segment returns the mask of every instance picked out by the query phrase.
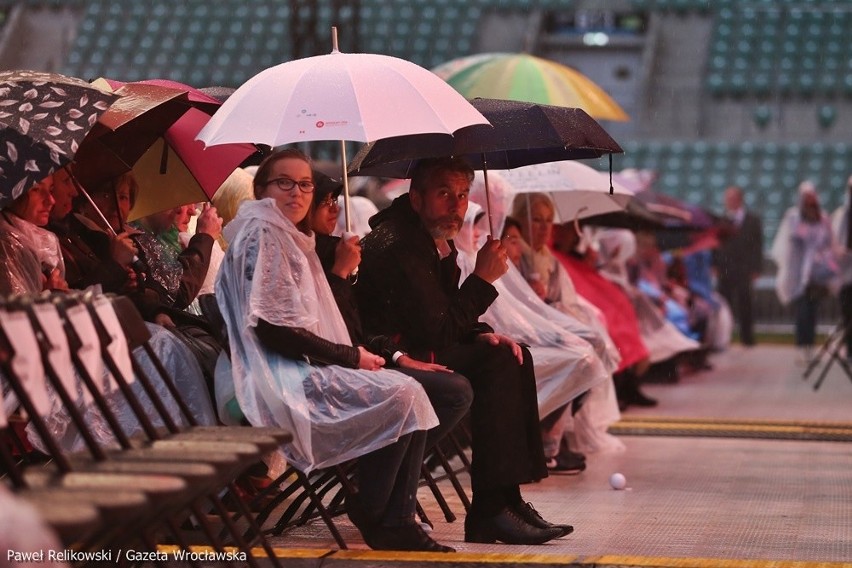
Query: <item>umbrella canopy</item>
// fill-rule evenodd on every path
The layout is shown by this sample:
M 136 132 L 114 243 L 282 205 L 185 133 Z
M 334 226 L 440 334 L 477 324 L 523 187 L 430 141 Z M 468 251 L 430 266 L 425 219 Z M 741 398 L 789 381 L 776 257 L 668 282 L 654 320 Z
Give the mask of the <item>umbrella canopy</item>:
M 187 92 L 161 86 L 130 83 L 122 86 L 114 92 L 122 97 L 114 102 L 98 120 L 83 141 L 75 158 L 75 175 L 85 188 L 107 179 L 115 177 L 129 170 L 132 166 L 172 124 L 190 108 Z M 109 82 L 100 78 L 94 84 L 109 88 Z
M 254 142 L 277 146 L 289 143 L 326 140 L 370 141 L 407 134 L 424 133 L 451 133 L 470 124 L 487 124 L 486 119 L 455 91 L 429 71 L 415 64 L 398 58 L 375 54 L 349 54 L 334 50 L 329 54 L 290 61 L 264 70 L 250 79 L 230 95 L 198 137 L 208 145 L 234 142 Z
M 560 106 L 581 108 L 593 117 L 602 120 L 625 121 L 630 119 L 621 107 L 602 89 L 586 76 L 571 68 L 556 62 L 526 54 L 496 53 L 485 53 L 455 59 L 434 68 L 433 72 L 446 81 L 459 92 L 469 98 L 481 97 L 531 102 Z
M 609 192 L 610 184 L 608 176 L 584 164 L 571 161 L 562 161 L 532 165 L 501 172 L 502 178 L 508 183 L 510 196 L 539 192 L 549 193 L 560 221 L 565 222 L 603 214 L 624 211 L 633 197 L 626 189 L 613 181 L 612 193 Z
M 631 199 L 626 205 L 623 211 L 619 211 L 589 216 L 582 219 L 581 226 L 590 226 L 628 229 L 634 231 L 657 231 L 666 227 L 662 218 L 650 210 L 638 199 Z
M 636 192 L 635 196 L 645 204 L 647 208 L 662 218 L 665 228 L 673 230 L 704 230 L 716 226 L 719 219 L 713 214 L 696 205 L 691 204 L 666 194 L 648 189 Z
M 19 197 L 28 189 L 73 159 L 81 142 L 98 119 L 119 96 L 99 89 L 81 80 L 57 74 L 31 71 L 0 71 L 0 135 L 4 143 L 0 148 L 0 208 Z
M 199 91 L 217 100 L 221 103 L 226 101 L 235 91 L 236 89 L 232 87 L 218 86 L 201 87 Z
M 613 174 L 613 178 L 622 184 L 626 189 L 634 194 L 642 204 L 658 218 L 663 225 L 663 229 L 671 231 L 692 230 L 703 230 L 716 226 L 719 220 L 716 215 L 699 206 L 691 204 L 669 195 L 653 190 L 652 187 L 657 178 L 657 174 L 654 170 L 629 168 Z
M 114 130 L 95 139 L 93 149 L 101 153 L 91 161 L 100 168 L 95 172 L 88 160 L 89 154 L 83 155 L 78 164 L 86 171 L 80 177 L 91 182 L 91 176 L 111 177 L 131 169 L 139 186 L 139 193 L 127 220 L 136 219 L 184 204 L 209 200 L 224 181 L 245 159 L 258 149 L 252 144 L 228 144 L 207 148 L 195 138 L 203 126 L 210 120 L 210 116 L 221 104 L 218 100 L 190 86 L 167 80 L 150 80 L 127 84 L 107 79 L 99 79 L 120 92 L 126 90 L 136 93 L 141 103 L 135 108 L 141 112 L 133 118 L 129 111 L 122 114 L 128 120 L 121 124 L 110 123 Z
M 450 134 L 461 128 L 475 124 L 487 124 L 487 120 L 460 95 L 431 72 L 413 63 L 386 55 L 341 53 L 337 48 L 336 31 L 333 27 L 334 48 L 330 54 L 291 61 L 266 69 L 250 79 L 229 96 L 198 136 L 206 145 L 239 142 L 254 142 L 273 146 L 306 141 L 341 140 L 345 224 L 348 232 L 350 225 L 350 213 L 345 141 L 369 141 L 408 134 L 435 133 Z
M 214 95 L 201 89 L 197 89 L 186 84 L 167 79 L 149 79 L 131 83 L 137 85 L 151 85 L 168 88 L 178 91 L 186 92 L 188 100 L 192 103 L 193 107 L 199 108 L 212 115 L 221 105 L 221 100 Z M 112 90 L 116 90 L 129 83 L 106 78 L 101 78 L 96 81 L 103 81 L 109 85 Z
M 506 169 L 551 161 L 596 158 L 608 153 L 622 153 L 622 149 L 597 122 L 581 109 L 493 99 L 474 99 L 470 103 L 490 122 L 491 126 L 471 126 L 460 130 L 453 135 L 423 135 L 395 137 L 366 144 L 353 159 L 349 173 L 400 178 L 407 178 L 418 161 L 423 158 L 453 155 L 462 156 L 476 169 Z
M 128 220 L 133 220 L 161 211 L 189 203 L 211 200 L 216 191 L 234 170 L 247 158 L 256 152 L 257 148 L 251 144 L 229 144 L 207 147 L 195 138 L 211 116 L 198 109 L 191 108 L 168 129 L 162 138 L 158 138 L 133 166 L 132 171 L 139 185 L 139 194 L 133 207 L 128 216 Z

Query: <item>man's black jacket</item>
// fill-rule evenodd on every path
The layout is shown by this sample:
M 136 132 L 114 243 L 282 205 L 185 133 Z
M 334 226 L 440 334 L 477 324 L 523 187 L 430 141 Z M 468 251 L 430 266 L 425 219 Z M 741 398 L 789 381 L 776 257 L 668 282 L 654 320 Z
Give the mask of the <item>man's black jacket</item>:
M 431 354 L 458 343 L 472 340 L 478 334 L 493 330 L 478 320 L 497 296 L 497 291 L 491 284 L 474 275 L 469 276 L 459 288 L 460 271 L 456 263 L 457 251 L 450 240 L 451 254 L 441 260 L 433 239 L 410 204 L 408 194 L 395 199 L 390 207 L 370 219 L 372 230 L 362 241 L 362 261 L 355 290 L 364 327 L 372 333 L 386 335 L 393 338 L 408 352 L 417 358 L 430 360 Z

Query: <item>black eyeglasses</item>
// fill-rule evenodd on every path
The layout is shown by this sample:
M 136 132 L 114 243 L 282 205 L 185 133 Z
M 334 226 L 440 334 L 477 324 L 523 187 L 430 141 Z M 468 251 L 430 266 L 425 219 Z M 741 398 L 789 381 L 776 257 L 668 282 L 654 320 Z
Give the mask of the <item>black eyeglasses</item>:
M 313 182 L 305 180 L 301 181 L 296 181 L 286 177 L 279 178 L 267 181 L 264 185 L 268 185 L 272 183 L 276 183 L 279 189 L 283 191 L 289 191 L 298 186 L 299 190 L 305 193 L 310 193 L 314 191 L 315 186 Z
M 326 197 L 317 204 L 318 207 L 327 207 L 337 209 L 341 208 L 338 202 L 333 196 L 329 195 Z

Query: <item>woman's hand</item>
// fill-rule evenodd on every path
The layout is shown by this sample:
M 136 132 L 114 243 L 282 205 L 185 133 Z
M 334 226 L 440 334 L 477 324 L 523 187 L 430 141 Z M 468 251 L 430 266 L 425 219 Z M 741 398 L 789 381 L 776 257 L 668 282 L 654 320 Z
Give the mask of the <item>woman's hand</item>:
M 62 291 L 68 291 L 69 289 L 68 285 L 62 276 L 59 268 L 54 268 L 50 271 L 43 274 L 43 290 Z
M 110 239 L 110 256 L 120 265 L 126 268 L 131 264 L 138 253 L 138 249 L 133 241 L 130 237 L 139 231 L 125 231 L 115 236 Z
M 122 289 L 124 292 L 129 293 L 136 292 L 139 288 L 140 281 L 144 279 L 144 274 L 140 274 L 131 268 L 127 267 L 126 266 L 125 270 L 127 274 L 127 278 L 124 285 Z
M 158 313 L 154 318 L 154 323 L 155 323 L 165 328 L 177 328 L 174 322 L 170 316 L 164 313 Z
M 374 371 L 381 369 L 384 365 L 385 361 L 383 357 L 374 354 L 365 349 L 363 346 L 358 346 L 359 354 L 360 355 L 359 359 L 358 368 L 360 369 Z
M 196 226 L 196 234 L 203 233 L 209 234 L 215 240 L 220 237 L 223 223 L 223 219 L 218 214 L 216 208 L 209 203 L 203 203 L 202 210 L 197 219 Z
M 341 238 L 336 247 L 335 252 L 335 259 L 332 268 L 332 273 L 344 279 L 348 278 L 355 270 L 360 263 L 361 257 L 361 247 L 359 238 L 355 235 L 348 238 Z
M 537 296 L 543 300 L 546 300 L 547 294 L 546 288 L 540 279 L 532 279 L 527 281 L 530 286 Z

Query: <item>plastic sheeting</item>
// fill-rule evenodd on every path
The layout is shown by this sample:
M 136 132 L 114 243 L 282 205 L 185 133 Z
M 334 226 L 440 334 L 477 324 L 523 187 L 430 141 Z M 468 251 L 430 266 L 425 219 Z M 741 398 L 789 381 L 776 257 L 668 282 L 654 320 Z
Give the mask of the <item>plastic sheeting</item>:
M 152 336 L 149 342 L 155 354 L 162 363 L 197 422 L 202 425 L 215 425 L 216 421 L 209 395 L 199 366 L 195 358 L 179 339 L 162 327 L 152 324 L 146 324 Z M 53 436 L 59 443 L 60 448 L 67 452 L 75 452 L 85 449 L 84 441 L 53 388 L 48 384 L 46 389 L 50 407 L 44 418 Z M 93 368 L 99 373 L 93 377 L 96 383 L 103 386 L 103 394 L 108 405 L 126 435 L 132 437 L 142 432 L 141 425 L 102 362 Z M 76 387 L 72 392 L 89 430 L 99 445 L 117 449 L 118 444 L 108 424 L 89 395 L 84 395 L 85 391 L 79 376 L 75 373 Z M 147 377 L 151 380 L 158 397 L 164 404 L 174 422 L 183 427 L 189 426 L 152 361 L 140 346 L 133 353 Z M 133 380 L 133 374 L 126 376 L 133 392 L 150 418 L 154 427 L 164 427 L 163 422 L 154 409 L 153 404 L 140 383 Z M 40 451 L 47 452 L 33 425 L 29 424 L 27 428 L 28 440 Z M 54 366 L 60 365 L 69 369 L 73 368 L 70 356 L 65 349 L 59 348 L 68 358 L 63 364 L 60 360 L 50 359 Z M 100 358 L 100 349 L 91 337 L 84 337 L 85 349 L 94 348 L 96 357 Z M 118 341 L 125 341 L 122 336 Z
M 824 213 L 818 222 L 812 223 L 806 222 L 802 219 L 799 207 L 793 207 L 786 212 L 780 224 L 771 249 L 771 255 L 778 267 L 775 279 L 775 287 L 779 300 L 786 305 L 803 294 L 809 283 L 813 282 L 835 288 L 839 283 L 840 269 L 834 256 L 835 248 L 830 220 Z M 835 271 L 833 275 L 826 274 L 831 270 Z
M 388 445 L 409 432 L 429 429 L 439 422 L 421 385 L 411 378 L 391 370 L 365 371 L 332 365 L 320 366 L 286 358 L 263 348 L 253 330 L 259 319 L 281 326 L 300 327 L 336 343 L 351 344 L 344 324 L 314 250 L 314 236 L 302 234 L 281 212 L 273 199 L 242 203 L 236 218 L 226 229 L 226 238 L 230 244 L 216 281 L 216 297 L 229 332 L 233 386 L 241 410 L 252 425 L 281 427 L 293 433 L 293 441 L 282 447 L 284 458 L 304 472 L 340 463 Z
M 607 380 L 609 375 L 590 344 L 566 329 L 552 323 L 542 313 L 528 308 L 524 303 L 515 301 L 510 292 L 502 283 L 502 277 L 493 283 L 498 292 L 498 296 L 481 318 L 497 332 L 529 345 L 534 364 L 540 417 L 544 416 L 563 406 L 598 383 Z M 458 260 L 462 281 L 473 272 L 476 258 L 473 220 L 481 209 L 476 203 L 470 203 L 468 209 L 463 228 L 454 241 L 459 251 Z
M 42 291 L 42 274 L 59 268 L 63 279 L 65 270 L 57 236 L 52 233 L 24 220 L 10 212 L 1 212 L 0 217 L 0 263 L 4 267 L 0 274 L 0 294 L 6 295 L 21 294 L 34 294 Z

